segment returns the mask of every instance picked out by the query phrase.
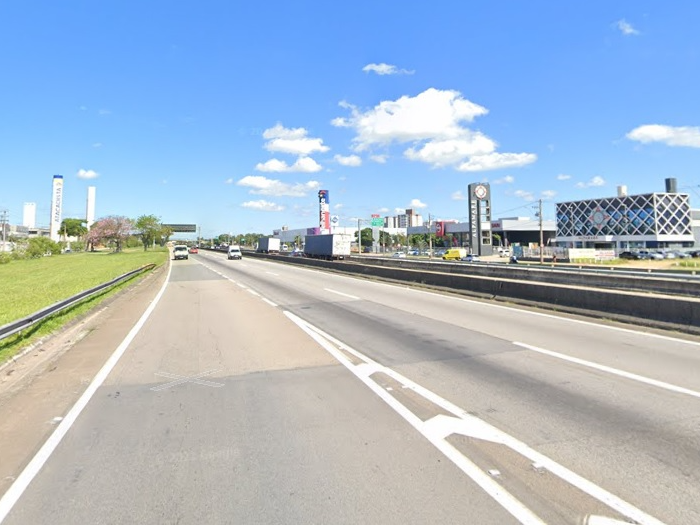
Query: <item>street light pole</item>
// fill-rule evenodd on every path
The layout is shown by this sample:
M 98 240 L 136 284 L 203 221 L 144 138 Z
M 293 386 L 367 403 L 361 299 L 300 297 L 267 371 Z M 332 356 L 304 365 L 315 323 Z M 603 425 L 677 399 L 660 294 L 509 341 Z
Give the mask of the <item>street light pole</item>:
M 540 264 L 544 264 L 544 255 L 543 246 L 544 242 L 543 229 L 542 204 L 542 199 L 539 199 L 538 213 L 539 217 L 539 222 L 540 244 L 539 254 L 540 256 Z
M 432 218 L 430 212 L 429 214 L 428 228 L 429 248 L 429 259 L 432 259 L 432 229 Z

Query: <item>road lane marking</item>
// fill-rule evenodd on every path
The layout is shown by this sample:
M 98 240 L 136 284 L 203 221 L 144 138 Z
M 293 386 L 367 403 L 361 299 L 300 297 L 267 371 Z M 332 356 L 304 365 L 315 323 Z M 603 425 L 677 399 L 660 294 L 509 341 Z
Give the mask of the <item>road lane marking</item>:
M 259 297 L 261 297 L 259 293 L 254 290 L 250 289 L 251 288 L 246 288 L 247 291 L 252 295 Z
M 279 274 L 274 272 L 268 271 L 264 272 L 267 274 L 269 274 L 275 276 L 279 276 Z
M 82 411 L 113 369 L 150 316 L 164 293 L 169 283 L 172 267 L 172 261 L 170 261 L 165 282 L 155 297 L 139 319 L 116 349 L 96 375 L 85 391 L 59 424 L 55 430 L 17 478 L 0 500 L 0 523 L 2 523 L 31 482 L 38 473 L 75 422 Z
M 155 375 L 174 379 L 176 380 L 156 387 L 153 387 L 149 390 L 156 391 L 164 390 L 181 384 L 190 383 L 195 383 L 203 386 L 218 387 L 223 387 L 224 383 L 219 383 L 203 380 L 200 378 L 215 373 L 218 369 L 214 370 L 209 370 L 193 376 L 184 376 L 173 374 L 166 372 L 156 372 Z
M 524 443 L 489 424 L 389 368 L 384 366 L 288 311 L 284 311 L 285 315 L 311 337 L 400 415 L 507 511 L 523 524 L 544 524 L 542 520 L 457 449 L 447 441 L 448 437 L 456 434 L 493 442 L 507 447 L 576 488 L 621 514 L 634 520 L 640 525 L 664 525 L 657 519 L 533 449 Z M 385 374 L 453 415 L 438 414 L 426 421 L 422 420 L 371 378 L 372 370 Z M 362 364 L 354 365 L 343 352 L 349 353 L 361 360 Z
M 324 290 L 350 299 L 360 300 L 360 297 L 355 296 L 338 291 L 332 289 L 326 288 L 324 288 Z
M 513 344 L 522 348 L 545 355 L 573 363 L 621 377 L 653 386 L 667 390 L 672 392 L 700 398 L 700 392 L 661 381 L 604 365 L 574 357 L 520 342 L 513 342 Z
M 277 304 L 268 299 L 264 297 L 262 297 L 262 300 L 271 306 L 275 307 L 279 306 Z

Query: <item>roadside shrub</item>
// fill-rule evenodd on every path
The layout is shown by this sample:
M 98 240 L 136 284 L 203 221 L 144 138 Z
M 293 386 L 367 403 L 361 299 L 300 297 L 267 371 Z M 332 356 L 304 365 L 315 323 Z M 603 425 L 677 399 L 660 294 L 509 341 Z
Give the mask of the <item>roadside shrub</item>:
M 47 254 L 53 255 L 61 253 L 61 249 L 59 244 L 46 237 L 34 237 L 29 239 L 26 251 L 26 256 L 29 258 L 36 258 L 41 257 Z

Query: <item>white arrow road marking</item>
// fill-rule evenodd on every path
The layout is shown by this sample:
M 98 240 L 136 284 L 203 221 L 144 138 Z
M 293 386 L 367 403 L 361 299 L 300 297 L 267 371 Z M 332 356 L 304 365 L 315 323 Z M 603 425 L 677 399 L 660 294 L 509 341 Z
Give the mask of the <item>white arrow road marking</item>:
M 488 494 L 522 524 L 544 524 L 542 520 L 521 502 L 508 492 L 491 477 L 446 440 L 450 435 L 456 434 L 468 436 L 501 444 L 529 459 L 533 465 L 542 468 L 640 525 L 664 525 L 662 522 L 528 446 L 524 443 L 496 428 L 389 368 L 380 364 L 288 311 L 284 311 L 285 315 L 317 342 L 400 415 Z M 426 421 L 422 420 L 371 378 L 374 372 L 381 372 L 453 415 L 437 415 Z M 588 516 L 588 525 L 613 525 L 615 521 L 594 521 L 609 519 L 601 516 Z M 354 365 L 343 352 L 351 354 L 360 360 L 362 364 Z

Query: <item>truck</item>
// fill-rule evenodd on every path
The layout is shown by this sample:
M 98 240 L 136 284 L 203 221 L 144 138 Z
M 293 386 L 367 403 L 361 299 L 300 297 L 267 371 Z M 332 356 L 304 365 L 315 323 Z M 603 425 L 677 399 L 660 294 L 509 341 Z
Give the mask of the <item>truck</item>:
M 280 239 L 273 237 L 260 237 L 258 240 L 258 246 L 256 251 L 260 253 L 279 253 L 280 249 Z
M 351 236 L 344 234 L 323 234 L 319 235 L 314 235 L 306 236 L 304 247 L 304 257 L 324 259 L 328 260 L 343 259 L 350 256 Z

